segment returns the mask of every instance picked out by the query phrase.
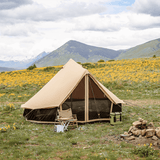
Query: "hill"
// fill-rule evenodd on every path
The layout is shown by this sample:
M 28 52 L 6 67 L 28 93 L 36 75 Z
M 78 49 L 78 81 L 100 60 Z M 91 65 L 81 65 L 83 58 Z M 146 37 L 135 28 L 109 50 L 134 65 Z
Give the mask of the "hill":
M 153 55 L 160 56 L 160 39 L 155 39 L 157 40 L 153 40 L 140 45 L 134 47 L 122 52 L 118 57 L 115 58 L 117 59 L 127 59 L 138 58 L 153 57 Z
M 35 62 L 36 66 L 41 67 L 51 66 L 56 65 L 62 65 L 64 64 L 71 58 L 78 62 L 83 62 L 81 63 L 88 62 L 96 62 L 101 59 L 105 60 L 114 59 L 122 52 L 109 49 L 87 45 L 83 43 L 71 40 L 69 41 L 56 50 L 52 52 L 46 56 Z
M 0 68 L 0 72 L 11 71 L 16 70 L 13 68 L 1 67 Z

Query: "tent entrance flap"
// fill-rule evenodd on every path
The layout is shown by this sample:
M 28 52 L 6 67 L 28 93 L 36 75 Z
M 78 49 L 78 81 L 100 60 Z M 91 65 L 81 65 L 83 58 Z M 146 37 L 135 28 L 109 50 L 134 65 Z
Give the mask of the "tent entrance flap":
M 93 78 L 89 77 L 89 120 L 99 119 L 110 118 L 110 114 L 111 102 L 101 90 L 97 85 L 92 79 Z
M 85 77 L 83 77 L 79 84 L 77 86 L 72 93 L 68 98 L 62 105 L 62 110 L 65 110 L 70 108 L 72 109 L 72 113 L 77 115 L 77 120 L 80 121 L 85 122 Z

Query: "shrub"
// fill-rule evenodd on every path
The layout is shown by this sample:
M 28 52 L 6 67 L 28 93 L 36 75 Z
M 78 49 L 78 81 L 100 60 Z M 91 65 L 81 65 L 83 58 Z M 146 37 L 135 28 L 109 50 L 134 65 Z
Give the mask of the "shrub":
M 26 69 L 29 70 L 34 70 L 32 69 L 37 68 L 35 64 L 32 66 L 30 66 Z
M 47 72 L 52 70 L 56 68 L 54 67 L 52 67 L 50 66 L 45 68 L 42 70 Z
M 156 58 L 156 55 L 153 55 L 153 58 Z
M 101 59 L 97 62 L 106 62 L 102 59 Z
M 83 67 L 88 69 L 89 68 L 95 68 L 95 65 L 91 63 L 87 62 L 82 64 Z
M 109 62 L 116 61 L 113 59 L 109 60 L 107 61 Z

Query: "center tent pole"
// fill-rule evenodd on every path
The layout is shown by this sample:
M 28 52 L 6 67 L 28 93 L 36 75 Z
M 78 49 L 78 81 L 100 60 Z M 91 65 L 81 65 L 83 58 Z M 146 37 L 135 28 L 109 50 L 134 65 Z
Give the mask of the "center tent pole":
M 89 120 L 89 78 L 88 74 L 86 74 L 85 79 L 85 122 L 88 122 Z

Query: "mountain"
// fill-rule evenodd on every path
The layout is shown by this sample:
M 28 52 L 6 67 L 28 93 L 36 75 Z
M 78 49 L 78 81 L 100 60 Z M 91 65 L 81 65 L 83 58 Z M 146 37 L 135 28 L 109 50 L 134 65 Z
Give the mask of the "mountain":
M 118 51 L 115 51 L 115 50 L 98 47 L 87 45 L 83 43 L 72 40 L 69 41 L 56 50 L 52 52 L 51 53 L 35 62 L 36 66 L 39 67 L 43 67 L 57 65 L 62 65 L 64 64 L 71 58 L 78 62 L 83 62 L 81 63 L 88 62 L 96 62 L 101 59 L 105 60 L 105 61 L 107 60 L 116 58 L 122 52 Z
M 151 41 L 150 41 L 140 45 L 134 47 L 124 51 L 117 57 L 115 58 L 118 59 L 125 59 L 140 58 L 149 57 L 153 57 L 153 55 L 160 56 L 160 39 L 156 39 Z
M 0 66 L 3 67 L 11 68 L 20 69 L 24 69 L 30 66 L 31 64 L 47 55 L 49 53 L 43 52 L 41 53 L 37 56 L 33 58 L 25 60 L 14 60 L 6 61 L 0 60 Z
M 16 70 L 13 68 L 1 67 L 0 68 L 0 72 L 11 71 Z

